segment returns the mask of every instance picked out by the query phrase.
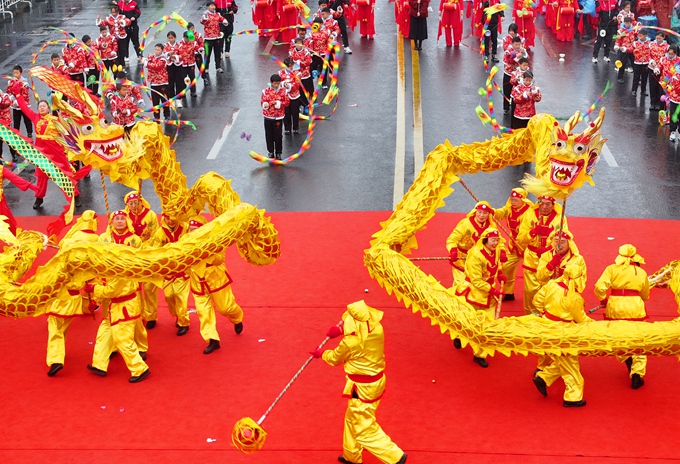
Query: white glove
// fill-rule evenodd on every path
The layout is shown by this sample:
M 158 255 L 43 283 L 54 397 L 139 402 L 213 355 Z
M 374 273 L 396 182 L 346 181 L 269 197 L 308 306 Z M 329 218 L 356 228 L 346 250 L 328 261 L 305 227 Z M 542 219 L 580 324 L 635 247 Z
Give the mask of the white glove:
M 281 102 L 277 100 L 275 103 L 275 107 L 276 109 L 280 109 L 281 107 Z
M 68 66 L 69 68 L 73 68 L 74 67 L 74 63 L 70 62 L 69 62 Z
M 523 94 L 523 98 L 526 99 L 528 99 L 528 95 L 525 91 Z
M 624 53 L 628 52 L 627 51 L 627 48 L 626 47 L 622 47 L 620 50 Z
M 614 51 L 618 51 L 620 47 L 618 46 L 620 45 L 615 45 L 614 47 Z
M 139 107 L 141 108 L 145 108 L 146 105 L 144 100 L 143 99 L 139 99 L 138 102 Z
M 143 58 L 142 61 L 143 65 L 147 65 L 148 64 L 148 60 L 147 58 Z
M 267 110 L 269 107 L 269 103 L 267 102 L 263 102 L 262 104 L 262 108 L 265 110 Z
M 128 108 L 126 111 L 125 109 L 125 114 L 128 116 L 132 115 L 131 114 L 130 110 Z

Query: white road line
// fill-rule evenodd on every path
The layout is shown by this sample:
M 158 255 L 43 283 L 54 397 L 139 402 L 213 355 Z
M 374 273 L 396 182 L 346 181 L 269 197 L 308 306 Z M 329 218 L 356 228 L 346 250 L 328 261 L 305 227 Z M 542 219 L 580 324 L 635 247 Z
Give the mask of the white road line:
M 215 159 L 220 151 L 226 140 L 229 133 L 235 122 L 240 111 L 240 108 L 235 108 L 226 123 L 222 131 L 215 142 L 208 155 L 206 159 L 210 160 Z
M 610 167 L 618 167 L 618 165 L 613 155 L 608 147 L 606 143 L 602 146 L 601 153 L 602 154 L 605 160 Z
M 405 110 L 405 78 L 404 55 L 404 45 L 402 35 L 397 31 L 397 53 L 398 59 L 397 82 L 397 109 L 396 132 L 396 144 L 393 197 L 393 209 L 396 209 L 404 194 L 405 154 L 406 131 Z

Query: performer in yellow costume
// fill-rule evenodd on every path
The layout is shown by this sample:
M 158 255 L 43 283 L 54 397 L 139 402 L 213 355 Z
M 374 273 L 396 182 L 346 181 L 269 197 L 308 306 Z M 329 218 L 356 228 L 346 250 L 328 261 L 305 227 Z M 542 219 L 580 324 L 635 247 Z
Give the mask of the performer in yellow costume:
M 579 286 L 582 270 L 577 264 L 570 264 L 565 270 L 563 275 L 557 279 L 551 280 L 536 293 L 533 302 L 537 311 L 552 320 L 570 323 L 583 323 L 593 321 L 585 314 L 585 303 L 580 293 L 584 289 Z M 584 380 L 580 372 L 578 356 L 572 355 L 563 355 L 561 356 L 551 356 L 552 362 L 549 366 L 536 373 L 533 380 L 538 390 L 543 396 L 547 396 L 547 387 L 551 385 L 560 377 L 564 380 L 565 387 L 563 407 L 580 407 L 585 406 L 586 402 L 583 398 Z
M 108 306 L 97 334 L 94 351 L 92 364 L 87 366 L 88 370 L 105 377 L 110 357 L 115 348 L 122 356 L 131 374 L 129 381 L 133 383 L 139 382 L 148 376 L 150 372 L 148 367 L 142 358 L 136 339 L 136 321 L 141 318 L 141 299 L 139 295 L 139 284 L 131 280 L 116 278 L 109 278 L 100 284 L 86 286 L 87 293 L 93 293 L 95 299 Z M 100 236 L 100 242 L 111 243 L 136 247 L 141 246 L 141 239 L 134 234 L 132 226 L 125 211 L 116 211 L 111 214 L 110 224 L 106 232 Z
M 551 250 L 542 254 L 538 262 L 536 275 L 540 286 L 544 285 L 550 280 L 562 276 L 567 266 L 573 264 L 579 266 L 582 271 L 578 288 L 585 288 L 587 280 L 587 268 L 584 258 L 580 254 L 572 233 L 568 231 L 553 231 L 549 237 L 549 243 L 553 244 Z
M 150 209 L 150 205 L 141 195 L 138 191 L 131 191 L 123 197 L 126 204 L 125 212 L 127 212 L 134 229 L 135 234 L 141 238 L 143 244 L 149 244 L 159 226 L 156 213 Z M 142 285 L 142 312 L 143 320 L 146 320 L 146 329 L 153 329 L 157 322 L 158 290 L 157 286 L 151 282 L 144 282 Z
M 386 387 L 384 345 L 384 332 L 380 321 L 383 316 L 383 312 L 370 307 L 362 300 L 347 306 L 347 310 L 343 315 L 343 328 L 332 326 L 327 333 L 328 337 L 334 338 L 344 333 L 344 337 L 334 350 L 325 350 L 318 349 L 309 353 L 315 358 L 321 358 L 331 366 L 344 365 L 347 381 L 342 395 L 349 398 L 345 416 L 343 440 L 343 453 L 337 460 L 343 463 L 362 463 L 362 450 L 366 449 L 384 463 L 401 464 L 406 462 L 407 456 L 380 427 L 376 419 L 376 412 Z
M 503 273 L 507 279 L 504 285 L 504 294 L 503 301 L 515 301 L 514 291 L 518 264 L 523 256 L 523 249 L 518 249 L 517 242 L 520 224 L 524 215 L 529 212 L 534 205 L 527 197 L 527 193 L 525 189 L 521 188 L 515 188 L 511 190 L 510 196 L 504 207 L 494 210 L 494 217 L 497 222 L 505 220 L 512 237 L 508 245 L 507 261 L 502 266 Z
M 648 274 L 639 266 L 645 263 L 643 258 L 637 252 L 636 247 L 630 244 L 625 244 L 620 247 L 614 264 L 607 266 L 595 285 L 594 294 L 600 301 L 602 306 L 606 308 L 604 318 L 610 320 L 626 320 L 641 321 L 647 318 L 644 301 L 649 300 L 650 292 Z M 625 362 L 630 375 L 632 388 L 637 389 L 644 385 L 643 377 L 646 373 L 647 356 L 633 356 L 631 357 L 617 357 L 618 361 Z M 609 297 L 606 296 L 609 289 Z
M 450 262 L 453 267 L 453 283 L 452 288 L 456 288 L 465 278 L 465 260 L 468 252 L 475 244 L 483 232 L 490 227 L 497 228 L 493 216 L 494 210 L 487 201 L 480 201 L 476 205 L 465 218 L 460 220 L 446 241 L 446 245 L 447 249 L 450 254 Z
M 536 312 L 533 302 L 533 298 L 540 286 L 536 273 L 539 260 L 542 254 L 550 250 L 549 236 L 556 229 L 568 230 L 566 217 L 561 218 L 561 208 L 557 205 L 553 197 L 541 196 L 531 211 L 524 214 L 518 233 L 518 244 L 525 249 L 523 263 L 524 289 L 524 297 L 523 301 L 525 313 L 530 314 Z
M 501 263 L 500 259 L 501 249 L 500 238 L 498 230 L 493 228 L 488 228 L 482 234 L 476 245 L 469 251 L 465 264 L 465 280 L 460 283 L 455 294 L 462 297 L 477 310 L 483 311 L 490 320 L 496 319 L 496 308 L 498 303 L 503 296 L 503 291 L 495 288 L 495 282 L 497 278 L 502 287 L 506 280 L 501 269 Z M 485 351 L 479 350 L 474 353 L 473 361 L 484 368 L 488 367 Z M 459 342 L 453 345 L 460 348 Z
M 80 292 L 84 285 L 83 281 L 75 279 L 65 286 L 58 298 L 54 299 L 46 312 L 48 323 L 48 337 L 46 362 L 49 367 L 48 376 L 53 376 L 63 368 L 65 353 L 65 341 L 67 333 L 73 318 L 88 314 L 90 311 L 84 310 L 83 299 Z M 97 242 L 100 238 L 97 234 L 97 214 L 93 211 L 87 209 L 71 228 L 60 243 L 60 253 L 72 244 Z
M 171 278 L 163 281 L 163 289 L 168 308 L 171 316 L 176 317 L 177 335 L 182 336 L 186 334 L 189 330 L 190 320 L 188 312 L 189 280 L 189 276 L 183 272 Z M 154 234 L 152 244 L 157 247 L 163 246 L 168 243 L 175 243 L 189 230 L 187 225 L 167 216 L 163 213 L 161 221 L 161 226 Z
M 201 266 L 195 266 L 190 275 L 190 287 L 193 294 L 199 320 L 201 337 L 209 344 L 204 350 L 204 354 L 209 354 L 220 348 L 220 340 L 216 325 L 215 308 L 224 316 L 228 317 L 233 324 L 235 332 L 239 335 L 243 330 L 243 310 L 236 302 L 230 285 L 232 281 L 227 271 L 223 254 L 218 254 L 205 261 Z M 189 221 L 189 233 L 206 223 L 205 218 L 199 216 Z

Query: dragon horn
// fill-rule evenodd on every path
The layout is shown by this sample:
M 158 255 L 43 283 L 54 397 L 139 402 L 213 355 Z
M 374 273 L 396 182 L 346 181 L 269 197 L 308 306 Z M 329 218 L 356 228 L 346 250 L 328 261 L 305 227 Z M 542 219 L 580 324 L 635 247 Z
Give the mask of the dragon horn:
M 599 114 L 597 118 L 583 131 L 582 135 L 586 136 L 590 136 L 598 131 L 601 127 L 604 121 L 605 113 L 605 108 L 603 107 L 599 110 Z
M 568 136 L 569 133 L 570 134 L 573 129 L 578 123 L 580 119 L 580 111 L 576 111 L 573 116 L 570 117 L 564 125 L 564 130 Z
M 86 91 L 77 83 L 46 68 L 41 66 L 37 66 L 30 69 L 30 77 L 36 77 L 45 83 L 49 87 L 62 93 L 70 99 L 80 100 L 87 106 L 94 120 L 99 114 L 99 109 L 97 105 Z

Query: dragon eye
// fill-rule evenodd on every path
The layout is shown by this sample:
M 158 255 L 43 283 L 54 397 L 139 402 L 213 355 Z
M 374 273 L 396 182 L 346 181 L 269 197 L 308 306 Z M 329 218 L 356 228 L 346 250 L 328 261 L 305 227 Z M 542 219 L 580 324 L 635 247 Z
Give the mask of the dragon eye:
M 94 128 L 92 124 L 87 124 L 81 128 L 81 132 L 85 135 L 88 135 L 93 133 L 94 132 Z
M 100 119 L 99 123 L 102 128 L 107 128 L 109 125 L 108 121 L 106 119 L 102 118 L 103 119 Z
M 574 143 L 573 149 L 574 153 L 579 154 L 583 154 L 585 153 L 587 149 L 586 145 L 585 145 L 581 143 L 576 143 L 575 145 Z
M 559 140 L 555 142 L 555 147 L 558 149 L 562 149 L 566 148 L 566 142 L 562 140 Z

